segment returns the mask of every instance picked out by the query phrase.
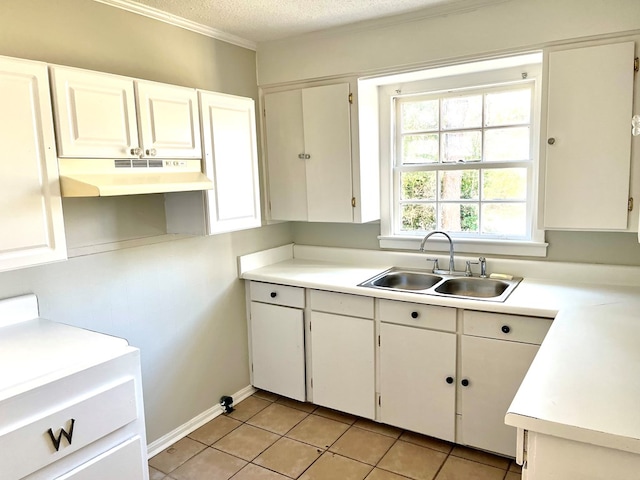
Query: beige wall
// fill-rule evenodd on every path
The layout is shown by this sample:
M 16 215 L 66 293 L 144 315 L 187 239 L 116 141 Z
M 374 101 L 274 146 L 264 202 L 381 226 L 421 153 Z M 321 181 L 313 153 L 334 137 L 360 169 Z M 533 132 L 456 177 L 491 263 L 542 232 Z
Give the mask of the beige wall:
M 30 292 L 38 295 L 42 317 L 123 337 L 141 349 L 143 382 L 148 441 L 152 442 L 217 404 L 221 396 L 235 392 L 249 384 L 249 376 L 244 286 L 237 278 L 236 259 L 239 255 L 287 243 L 292 239 L 289 223 L 205 238 L 195 238 L 76 258 L 63 262 L 0 274 L 0 299 Z M 256 97 L 255 52 L 228 44 L 90 0 L 0 0 L 0 55 L 26 58 L 246 96 Z M 131 236 L 136 222 L 145 224 L 141 234 L 162 233 L 162 199 L 160 195 L 117 199 L 75 199 L 65 203 L 67 227 L 75 228 L 70 239 L 75 246 L 88 243 L 113 232 Z M 105 232 L 95 233 L 97 220 Z

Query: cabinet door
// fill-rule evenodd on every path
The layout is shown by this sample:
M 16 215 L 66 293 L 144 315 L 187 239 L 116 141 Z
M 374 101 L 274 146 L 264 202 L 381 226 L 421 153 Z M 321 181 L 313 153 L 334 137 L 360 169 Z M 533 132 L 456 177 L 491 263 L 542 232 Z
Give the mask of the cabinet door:
M 96 158 L 130 158 L 138 155 L 132 154 L 131 149 L 139 147 L 134 94 L 134 85 L 131 79 L 95 72 L 57 67 L 51 68 L 58 147 L 58 154 L 63 157 Z
M 208 233 L 212 234 L 257 227 L 261 225 L 259 184 L 255 124 L 255 111 L 253 99 L 206 92 L 200 92 L 200 107 L 202 118 L 204 149 L 205 173 L 214 183 L 214 189 L 206 192 Z
M 311 319 L 313 403 L 367 418 L 373 419 L 375 415 L 374 337 L 374 320 L 349 317 L 340 315 L 311 312 Z
M 494 452 L 514 457 L 516 452 L 516 428 L 505 425 L 504 417 L 539 347 L 535 345 L 463 335 L 461 341 L 461 377 L 458 383 L 461 395 L 462 431 L 461 443 Z M 469 380 L 466 387 L 461 384 L 461 380 Z
M 296 90 L 266 94 L 264 98 L 269 195 L 271 218 L 275 220 L 292 220 L 307 221 L 307 195 L 306 170 L 304 156 L 304 145 L 302 115 L 302 97 L 301 90 Z
M 0 238 L 0 271 L 13 269 L 66 258 L 66 247 L 51 107 L 46 64 L 0 57 L 0 144 L 3 150 L 0 160 L 0 220 L 2 227 Z
M 251 302 L 251 321 L 252 383 L 255 387 L 302 401 L 306 401 L 305 385 L 304 323 L 302 310 L 274 305 Z
M 382 422 L 449 441 L 455 441 L 455 406 L 456 334 L 440 332 L 382 323 L 380 329 L 380 387 L 381 401 L 380 410 Z M 452 383 L 447 383 L 448 377 Z
M 302 89 L 302 103 L 305 153 L 309 158 L 305 159 L 307 194 L 308 220 L 318 222 L 353 222 L 351 143 L 349 91 L 349 83 Z
M 138 112 L 139 130 L 143 155 L 147 157 L 172 158 L 201 158 L 202 155 L 197 93 L 194 89 L 162 84 L 142 82 L 138 81 L 136 85 Z
M 633 72 L 634 42 L 628 42 L 551 52 L 548 61 L 548 89 L 547 136 L 543 140 L 546 151 L 544 205 L 544 227 L 550 229 L 623 230 L 627 228 L 631 146 L 630 125 L 633 97 Z

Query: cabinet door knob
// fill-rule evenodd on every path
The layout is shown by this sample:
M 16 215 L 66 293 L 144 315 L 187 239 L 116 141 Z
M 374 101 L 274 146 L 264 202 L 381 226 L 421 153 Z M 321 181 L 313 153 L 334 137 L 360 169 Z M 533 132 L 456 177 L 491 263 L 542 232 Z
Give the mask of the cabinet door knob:
M 147 149 L 146 151 L 146 155 L 149 156 L 156 156 L 157 152 L 155 148 L 151 148 L 153 149 Z
M 510 331 L 510 327 L 507 325 L 503 325 L 501 328 L 502 332 L 506 334 L 508 334 Z
M 275 298 L 277 295 L 277 293 L 275 292 L 271 292 L 270 295 L 271 298 Z
M 463 379 L 461 382 L 462 386 L 467 387 L 469 384 L 470 383 L 468 379 Z
M 305 154 L 301 153 L 298 155 L 299 160 L 300 159 L 305 159 Z
M 446 377 L 446 383 L 448 384 L 452 384 L 454 382 L 454 378 L 450 376 Z
M 554 145 L 556 140 L 554 137 L 550 137 L 547 142 L 550 145 Z
M 418 318 L 419 314 L 417 311 L 413 311 L 412 313 L 411 311 L 411 317 L 414 319 Z
M 309 154 L 305 154 L 304 157 L 306 159 L 310 159 L 311 157 L 311 155 Z
M 142 152 L 142 149 L 140 148 L 131 148 L 130 151 L 131 155 L 140 156 Z

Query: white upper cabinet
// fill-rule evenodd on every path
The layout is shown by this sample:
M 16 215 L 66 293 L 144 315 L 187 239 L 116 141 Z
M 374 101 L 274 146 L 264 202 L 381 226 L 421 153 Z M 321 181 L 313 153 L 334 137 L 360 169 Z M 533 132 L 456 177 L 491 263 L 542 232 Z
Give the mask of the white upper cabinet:
M 347 83 L 329 85 L 264 94 L 267 165 L 271 219 L 322 222 L 359 222 L 372 220 L 374 218 L 363 218 L 361 204 L 368 201 L 378 203 L 378 199 L 359 198 L 360 169 L 364 167 L 359 158 L 357 145 L 352 144 L 352 133 L 357 126 L 357 116 L 352 115 L 351 85 Z
M 57 162 L 47 69 L 45 64 L 10 58 L 0 57 L 0 143 L 2 150 L 0 157 L 0 221 L 2 228 L 0 239 L 0 271 L 15 269 L 66 258 L 66 245 L 57 167 Z
M 542 227 L 546 229 L 593 230 L 627 230 L 630 178 L 631 136 L 630 122 L 632 113 L 634 70 L 634 41 L 554 51 L 549 52 L 546 61 L 548 76 L 546 111 L 546 129 L 543 116 L 542 141 L 544 190 L 540 197 L 542 202 Z
M 144 156 L 166 158 L 201 158 L 202 155 L 197 95 L 193 89 L 158 83 L 135 81 L 136 89 L 140 138 Z
M 139 157 L 180 158 L 201 158 L 201 144 L 196 91 L 190 88 L 147 82 L 103 73 L 63 67 L 52 67 L 51 72 L 56 125 L 58 133 L 58 148 L 60 157 L 95 158 L 135 158 Z
M 255 118 L 255 106 L 254 99 L 200 91 L 200 106 L 205 157 L 205 173 L 214 183 L 214 189 L 205 192 L 208 227 L 208 233 L 212 234 L 257 227 L 261 226 L 260 200 Z

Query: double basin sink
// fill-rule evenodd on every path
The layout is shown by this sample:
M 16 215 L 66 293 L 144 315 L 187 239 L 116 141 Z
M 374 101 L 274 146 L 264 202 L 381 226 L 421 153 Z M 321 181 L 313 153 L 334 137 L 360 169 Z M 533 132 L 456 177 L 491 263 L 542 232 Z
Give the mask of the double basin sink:
M 498 302 L 503 302 L 523 279 L 514 277 L 510 280 L 498 280 L 486 278 L 471 277 L 429 273 L 423 271 L 419 271 L 394 267 L 379 274 L 358 285 L 358 286 L 439 296 Z

